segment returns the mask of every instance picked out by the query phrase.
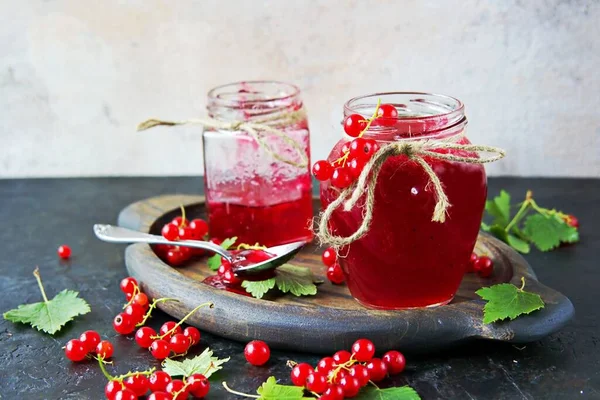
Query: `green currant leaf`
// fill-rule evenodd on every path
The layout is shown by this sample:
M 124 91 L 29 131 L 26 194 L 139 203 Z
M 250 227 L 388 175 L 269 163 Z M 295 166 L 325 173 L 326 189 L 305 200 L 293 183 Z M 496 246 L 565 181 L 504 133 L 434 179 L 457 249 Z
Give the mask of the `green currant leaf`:
M 507 243 L 513 248 L 521 253 L 526 254 L 530 253 L 530 247 L 529 243 L 511 234 L 507 234 Z
M 553 215 L 534 214 L 530 216 L 525 220 L 524 229 L 525 234 L 529 237 L 533 244 L 541 251 L 548 251 L 559 246 L 561 240 L 566 241 L 574 238 L 573 232 L 573 228 L 567 225 L 565 221 L 558 217 Z
M 78 297 L 78 292 L 65 289 L 57 294 L 53 299 L 47 301 L 17 306 L 19 307 L 8 311 L 3 314 L 4 319 L 14 322 L 18 322 L 30 325 L 38 330 L 51 334 L 58 332 L 66 323 L 72 320 L 79 315 L 83 315 L 91 311 L 89 304 L 83 299 Z
M 514 284 L 504 283 L 478 289 L 475 293 L 487 301 L 484 307 L 484 316 L 483 323 L 488 324 L 497 321 L 507 319 L 514 319 L 520 315 L 527 314 L 544 307 L 544 302 L 538 294 L 524 291 L 522 288 L 517 288 Z
M 173 377 L 177 376 L 188 377 L 196 373 L 203 374 L 207 379 L 214 373 L 223 368 L 223 364 L 229 361 L 229 357 L 222 359 L 213 356 L 213 351 L 208 348 L 206 348 L 202 353 L 194 357 L 180 361 L 173 360 L 168 358 L 163 361 L 162 365 L 163 371 Z
M 571 226 L 567 226 L 567 230 L 562 233 L 561 234 L 561 239 L 560 237 L 561 242 L 572 243 L 578 242 L 579 240 L 579 233 L 577 228 Z
M 409 386 L 395 387 L 384 389 L 376 388 L 372 386 L 368 386 L 362 390 L 354 399 L 357 400 L 420 400 L 421 398 L 415 390 Z
M 486 232 L 489 232 L 491 227 L 489 227 L 491 226 L 482 221 L 480 227 L 480 229 Z
M 314 281 L 312 273 L 309 268 L 295 266 L 290 264 L 284 264 L 277 269 L 275 279 L 278 289 L 285 293 L 289 292 L 295 296 L 314 295 L 317 293 L 317 288 L 313 281 Z
M 308 399 L 303 396 L 305 388 L 296 386 L 282 385 L 278 384 L 274 376 L 270 376 L 257 390 L 257 392 L 260 396 L 259 400 L 297 400 Z
M 242 282 L 242 287 L 249 293 L 254 297 L 259 299 L 263 297 L 269 290 L 274 288 L 276 283 L 276 278 L 271 278 L 266 280 L 260 281 L 250 281 L 246 280 Z
M 214 255 L 208 258 L 207 264 L 210 270 L 217 271 L 221 264 L 221 256 L 218 254 L 214 254 Z M 236 242 L 237 238 L 238 237 L 234 237 L 230 238 L 224 239 L 220 246 L 227 250 L 228 249 Z
M 505 191 L 503 189 L 500 193 L 500 195 L 495 197 L 491 200 L 486 201 L 485 209 L 493 218 L 492 224 L 501 226 L 503 229 L 507 226 L 510 220 L 510 195 Z

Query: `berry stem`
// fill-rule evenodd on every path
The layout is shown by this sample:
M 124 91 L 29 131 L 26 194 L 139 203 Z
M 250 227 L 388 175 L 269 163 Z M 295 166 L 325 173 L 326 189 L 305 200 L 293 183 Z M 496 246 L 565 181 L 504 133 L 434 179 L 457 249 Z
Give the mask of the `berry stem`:
M 151 305 L 150 305 L 148 310 L 144 316 L 143 320 L 135 326 L 138 327 L 143 326 L 151 315 L 152 310 L 156 307 L 159 302 L 172 301 L 178 301 L 176 302 L 180 301 L 174 298 L 160 298 L 154 300 Z
M 521 279 L 522 284 L 520 288 L 519 287 L 519 291 L 523 291 L 525 286 L 525 279 L 523 276 Z
M 98 356 L 97 359 L 99 363 L 100 368 L 104 376 L 110 381 L 115 380 L 115 377 L 114 377 L 108 373 L 104 366 L 105 362 L 103 357 L 102 356 Z
M 40 274 L 39 273 L 39 267 L 36 266 L 36 267 L 33 273 L 36 279 L 42 295 L 45 303 L 48 303 L 49 301 L 46 294 L 42 283 Z
M 505 230 L 507 233 L 511 231 L 511 229 L 519 223 L 521 219 L 525 216 L 528 211 L 531 204 L 532 200 L 531 198 L 526 198 L 526 200 L 522 203 L 520 208 L 516 215 L 513 218 L 506 227 Z
M 181 222 L 178 228 L 185 227 L 186 216 L 185 209 L 183 205 L 180 205 L 181 215 Z
M 130 300 L 123 306 L 123 310 L 124 309 L 128 308 L 126 307 L 133 303 L 135 296 L 141 292 L 138 285 L 136 285 L 138 284 L 134 285 L 134 290 Z
M 164 334 L 160 336 L 158 336 L 158 338 L 163 339 L 168 336 L 172 335 L 178 327 L 194 313 L 201 308 L 207 306 L 209 306 L 209 308 L 214 308 L 214 303 L 210 302 L 205 302 L 196 307 L 180 320 L 172 329 L 168 331 Z
M 260 245 L 258 242 L 253 245 L 251 245 L 243 243 L 239 244 L 236 249 L 239 250 L 266 250 L 267 248 L 266 246 Z
M 367 124 L 365 127 L 358 136 L 359 138 L 363 136 L 364 132 L 366 132 L 369 128 L 373 121 L 377 118 L 378 114 L 381 104 L 381 99 L 378 99 L 378 101 L 374 112 L 371 118 L 369 119 L 368 120 Z
M 222 382 L 222 384 L 226 391 L 239 396 L 243 396 L 252 398 L 259 399 L 260 397 L 261 396 L 248 394 L 245 393 L 236 391 L 229 388 L 226 382 Z

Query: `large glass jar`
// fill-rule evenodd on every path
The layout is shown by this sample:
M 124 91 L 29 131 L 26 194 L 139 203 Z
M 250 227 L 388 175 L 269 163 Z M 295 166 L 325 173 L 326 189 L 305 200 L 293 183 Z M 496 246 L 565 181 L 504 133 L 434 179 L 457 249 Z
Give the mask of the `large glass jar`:
M 396 309 L 442 305 L 452 301 L 464 274 L 477 237 L 487 194 L 486 174 L 482 165 L 442 160 L 423 157 L 440 179 L 450 204 L 445 222 L 433 222 L 432 217 L 436 200 L 433 188 L 423 167 L 405 155 L 390 156 L 384 163 L 378 176 L 375 188 L 373 219 L 366 235 L 339 250 L 339 262 L 345 274 L 349 290 L 358 301 L 367 306 L 384 309 Z M 344 115 L 358 114 L 368 119 L 375 110 L 378 99 L 385 104 L 393 104 L 399 112 L 397 118 L 374 121 L 362 137 L 376 140 L 381 146 L 394 142 L 431 140 L 452 138 L 459 144 L 470 144 L 464 134 L 466 123 L 463 103 L 451 97 L 420 93 L 398 93 L 377 94 L 355 98 L 345 103 Z M 348 212 L 339 207 L 332 215 L 328 225 L 336 235 L 347 237 L 356 231 L 364 219 L 364 197 Z M 326 181 L 321 184 L 321 199 L 324 209 L 341 193 Z M 342 155 L 342 147 L 352 138 L 344 138 L 335 145 L 327 160 L 333 162 Z M 432 150 L 456 154 L 457 150 Z
M 222 239 L 237 236 L 239 243 L 258 243 L 269 246 L 311 239 L 310 222 L 312 217 L 311 180 L 309 169 L 309 130 L 299 89 L 291 84 L 269 81 L 253 81 L 228 84 L 214 88 L 208 94 L 208 113 L 211 118 L 226 122 L 240 122 L 264 124 L 285 134 L 284 136 L 275 134 L 271 131 L 250 132 L 241 128 L 237 130 L 225 130 L 206 128 L 203 134 L 205 173 L 205 188 L 211 237 Z

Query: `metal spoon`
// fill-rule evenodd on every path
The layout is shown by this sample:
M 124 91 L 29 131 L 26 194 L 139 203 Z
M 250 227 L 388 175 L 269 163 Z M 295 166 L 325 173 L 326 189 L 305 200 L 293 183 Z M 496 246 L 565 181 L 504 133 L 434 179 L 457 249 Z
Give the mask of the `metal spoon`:
M 149 234 L 125 228 L 110 225 L 100 224 L 95 224 L 93 228 L 95 235 L 101 240 L 113 243 L 137 243 L 162 244 L 198 248 L 210 251 L 220 255 L 232 263 L 236 260 L 235 255 L 223 248 L 211 242 L 191 240 L 170 241 L 161 236 Z M 260 263 L 234 269 L 236 274 L 252 274 L 275 268 L 289 261 L 308 242 L 300 241 L 265 249 L 265 251 L 276 256 Z

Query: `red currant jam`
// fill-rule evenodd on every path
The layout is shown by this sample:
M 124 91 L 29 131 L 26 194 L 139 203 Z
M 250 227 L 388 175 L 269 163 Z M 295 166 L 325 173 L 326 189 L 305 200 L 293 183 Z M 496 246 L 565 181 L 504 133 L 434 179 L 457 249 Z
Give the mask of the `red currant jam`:
M 389 157 L 383 165 L 376 184 L 373 218 L 368 234 L 339 251 L 346 256 L 339 258 L 351 294 L 364 305 L 384 309 L 397 309 L 441 305 L 451 301 L 466 270 L 478 233 L 487 192 L 487 183 L 484 169 L 481 165 L 446 161 L 424 157 L 441 181 L 451 205 L 444 223 L 431 221 L 436 201 L 423 168 L 403 155 Z M 395 103 L 400 115 L 396 121 L 381 128 L 367 131 L 364 136 L 378 141 L 380 145 L 403 140 L 418 140 L 423 137 L 446 138 L 453 137 L 458 143 L 465 144 L 470 142 L 463 136 L 465 123 L 462 102 L 442 96 L 442 101 L 426 98 L 439 96 L 416 94 L 384 94 L 376 97 L 393 97 L 389 99 L 382 98 L 382 102 Z M 347 237 L 356 231 L 363 219 L 364 197 L 354 208 L 346 212 L 340 207 L 334 212 L 330 221 L 333 233 Z M 321 184 L 321 205 L 326 208 L 340 193 L 326 181 Z M 332 162 L 341 156 L 341 148 L 347 140 L 342 140 L 333 149 L 328 160 Z M 437 106 L 450 109 L 438 116 L 428 108 Z M 346 112 L 352 105 L 352 99 L 346 106 Z M 456 154 L 456 150 L 444 150 L 448 152 Z M 368 116 L 368 111 L 358 111 Z

